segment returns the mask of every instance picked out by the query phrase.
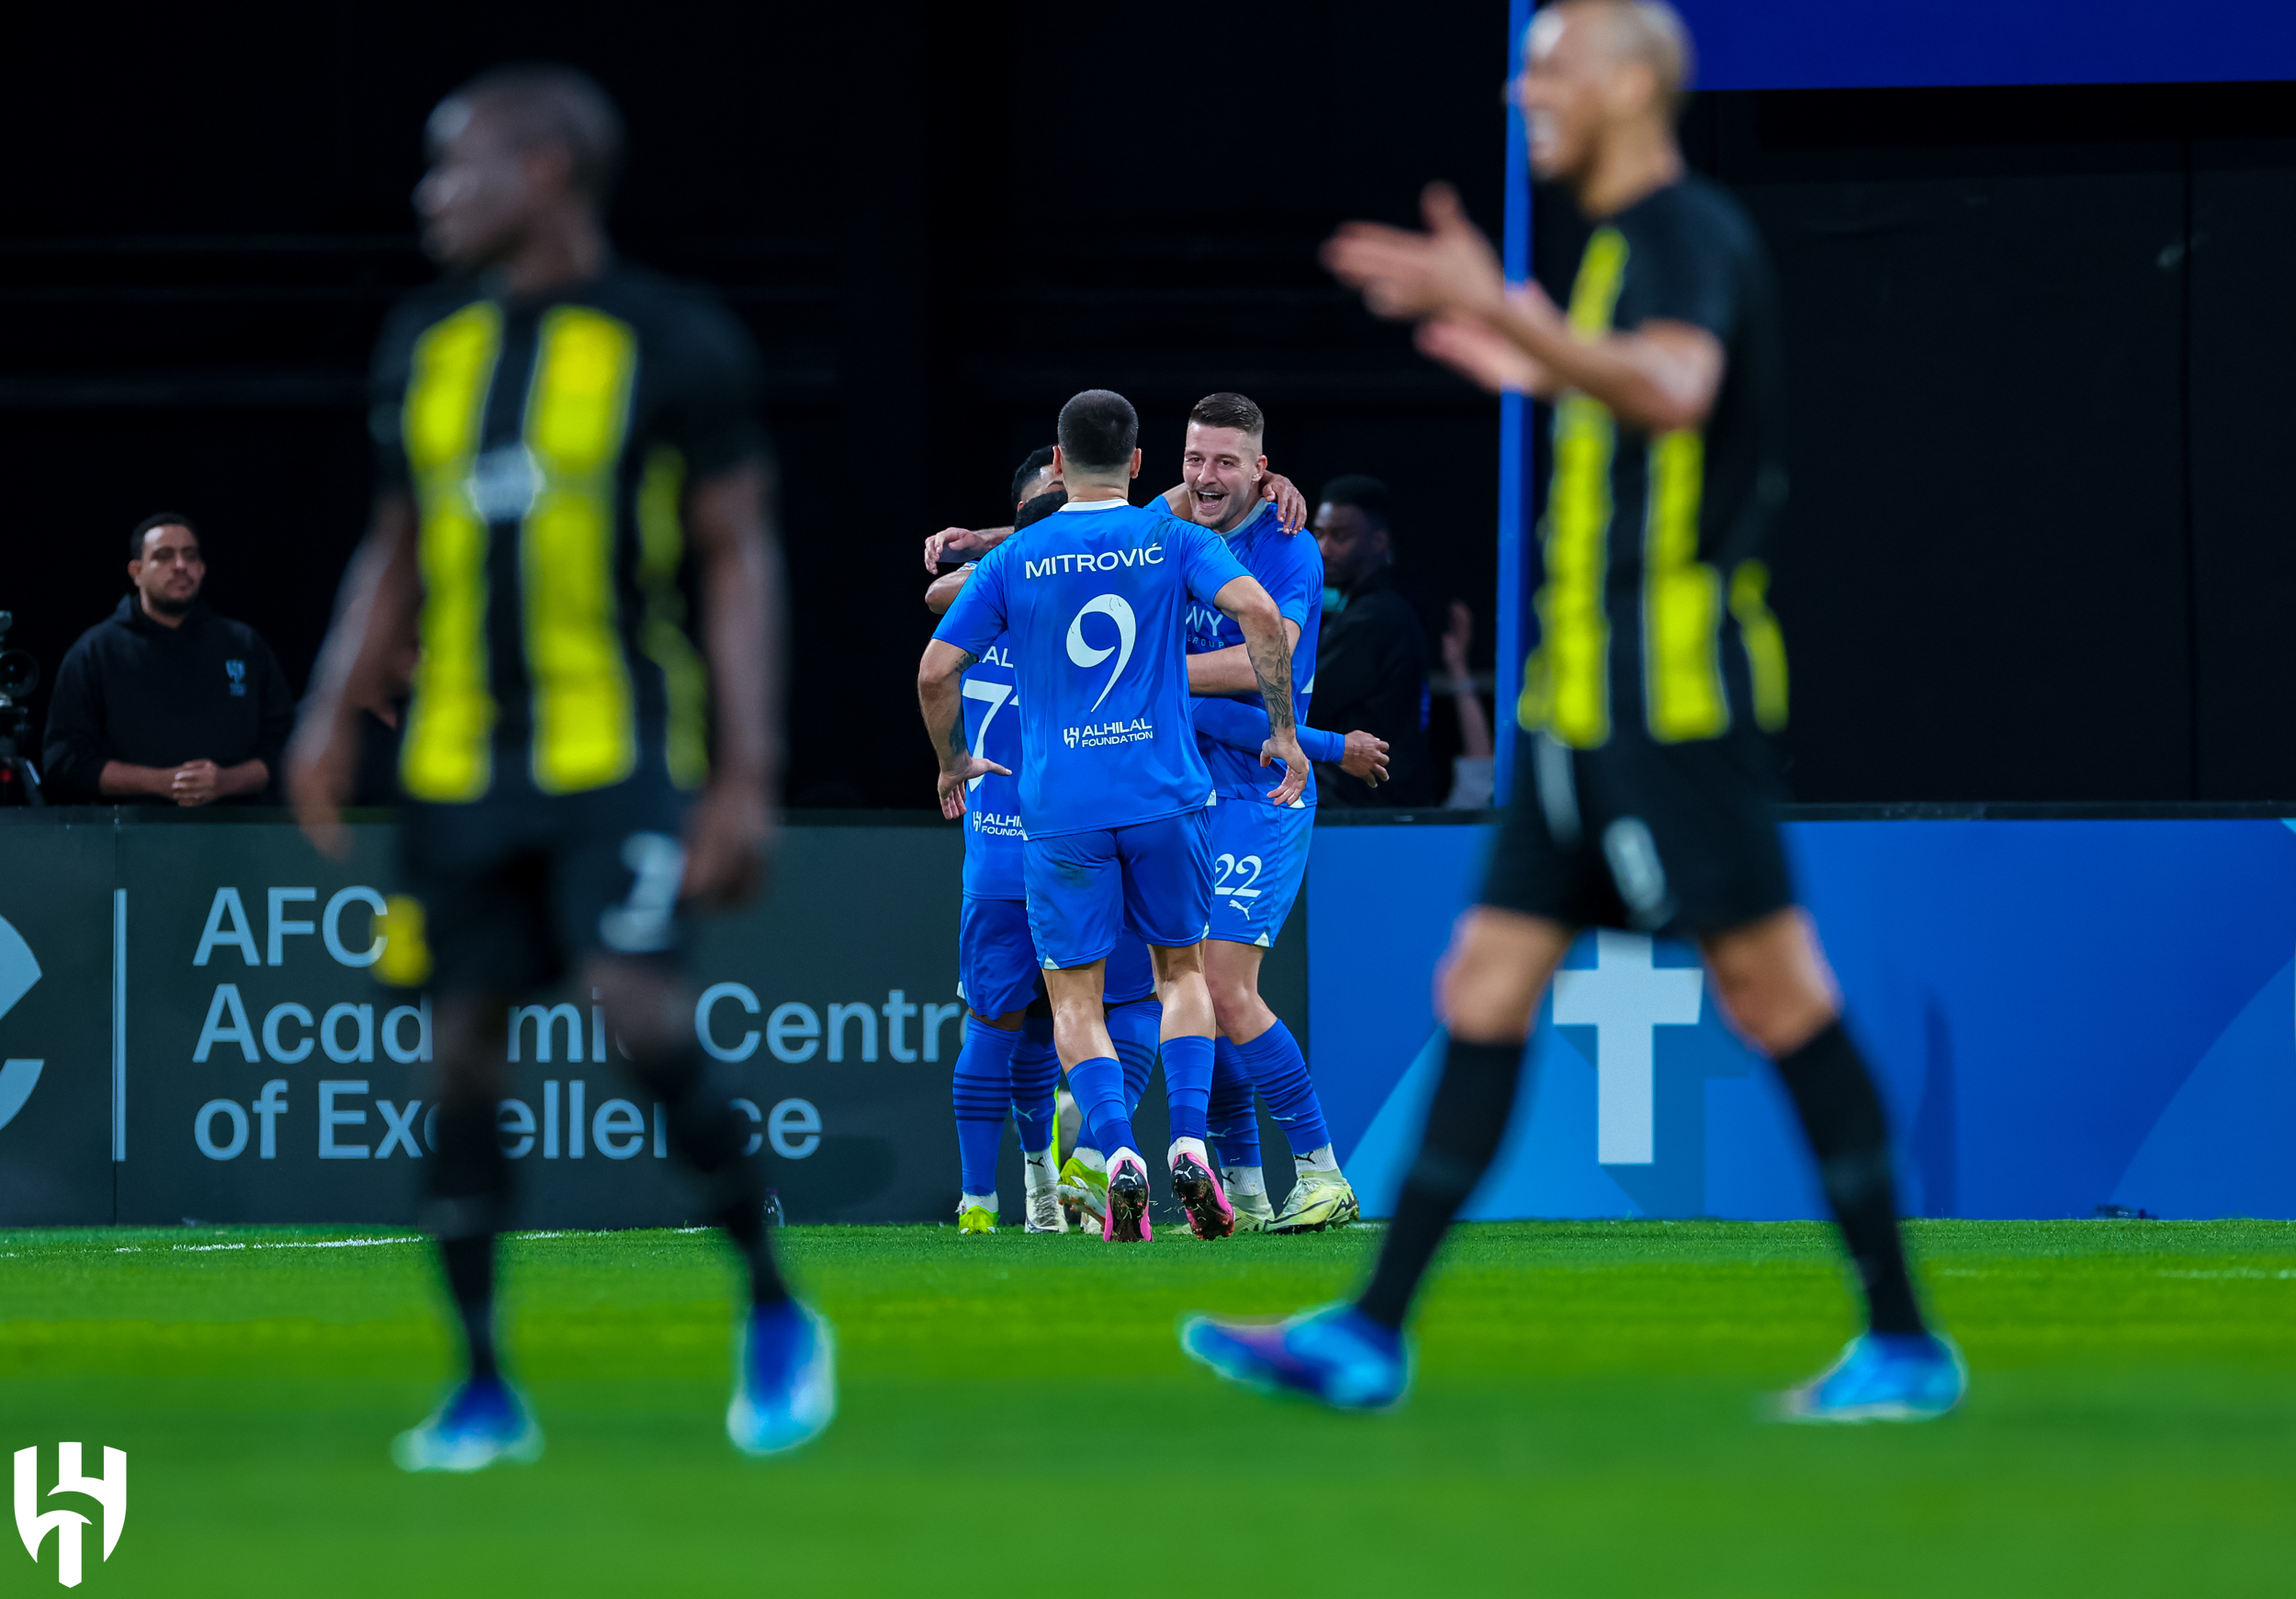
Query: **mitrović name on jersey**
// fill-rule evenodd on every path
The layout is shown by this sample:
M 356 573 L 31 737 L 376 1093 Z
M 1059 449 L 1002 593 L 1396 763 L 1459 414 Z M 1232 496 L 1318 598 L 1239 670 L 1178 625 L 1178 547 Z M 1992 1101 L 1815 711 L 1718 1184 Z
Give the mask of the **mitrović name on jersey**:
M 1025 560 L 1024 579 L 1096 570 L 1108 571 L 1137 565 L 1157 565 L 1163 562 L 1163 546 L 1160 543 L 1121 551 L 1085 552 L 1065 552 L 1049 556 L 1043 560 Z

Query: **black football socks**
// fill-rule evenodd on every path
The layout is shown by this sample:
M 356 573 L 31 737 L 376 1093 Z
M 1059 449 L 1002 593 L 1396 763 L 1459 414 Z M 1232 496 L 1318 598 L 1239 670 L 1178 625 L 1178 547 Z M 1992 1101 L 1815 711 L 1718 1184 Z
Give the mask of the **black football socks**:
M 1926 1331 L 1909 1278 L 1896 1208 L 1892 1163 L 1883 1107 L 1871 1073 L 1838 1018 L 1798 1049 L 1775 1060 L 1777 1070 L 1794 1101 L 1806 1138 L 1818 1162 L 1825 1191 L 1847 1250 L 1862 1281 L 1872 1329 L 1884 1334 L 1919 1334 Z
M 764 1193 L 760 1172 L 746 1153 L 756 1126 L 731 1104 L 733 1090 L 726 1083 L 715 1081 L 697 1046 L 689 1046 L 662 1059 L 638 1062 L 637 1074 L 664 1106 L 672 1150 L 703 1179 L 706 1211 L 741 1254 L 748 1268 L 752 1304 L 760 1308 L 779 1304 L 790 1297 L 775 1261 L 764 1216 Z
M 1400 1332 L 1412 1299 L 1450 1224 L 1490 1165 L 1509 1121 L 1522 1073 L 1525 1042 L 1480 1043 L 1452 1038 L 1447 1042 L 1442 1075 L 1432 1103 L 1420 1151 L 1407 1177 L 1370 1280 L 1356 1303 L 1363 1314 L 1389 1328 Z
M 500 1145 L 494 1107 L 482 1101 L 449 1101 L 439 1106 L 435 1131 L 436 1147 L 426 1174 L 430 1191 L 422 1210 L 425 1224 L 438 1241 L 446 1280 L 466 1335 L 470 1378 L 489 1381 L 500 1376 L 493 1326 L 495 1243 L 508 1189 L 508 1164 Z

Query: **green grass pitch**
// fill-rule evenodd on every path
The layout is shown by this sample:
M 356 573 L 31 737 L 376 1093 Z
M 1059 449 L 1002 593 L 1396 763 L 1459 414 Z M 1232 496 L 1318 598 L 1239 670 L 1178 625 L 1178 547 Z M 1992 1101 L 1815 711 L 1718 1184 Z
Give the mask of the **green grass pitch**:
M 951 1229 L 795 1229 L 782 1235 L 793 1272 L 838 1329 L 843 1409 L 823 1441 L 781 1461 L 742 1461 L 723 1440 L 733 1275 L 712 1235 L 652 1233 L 520 1236 L 505 1265 L 507 1347 L 549 1435 L 544 1461 L 464 1479 L 405 1478 L 387 1464 L 386 1441 L 433 1403 L 453 1355 L 427 1249 L 412 1243 L 310 1247 L 355 1233 L 287 1229 L 0 1233 L 0 1393 L 8 1450 L 73 1439 L 129 1451 L 130 1507 L 118 1554 L 87 1571 L 87 1594 L 1027 1593 L 1064 1590 L 1149 1594 L 1181 1587 L 1406 1596 L 1465 1577 L 1481 1593 L 1646 1595 L 2286 1593 L 2296 1552 L 2296 1224 L 2097 1222 L 1917 1224 L 1926 1290 L 1971 1357 L 1975 1386 L 1963 1413 L 1926 1426 L 1813 1431 L 1763 1422 L 1759 1397 L 1822 1366 L 1850 1330 L 1850 1304 L 1823 1230 L 1804 1224 L 1509 1224 L 1463 1228 L 1420 1318 L 1420 1385 L 1399 1414 L 1346 1418 L 1224 1389 L 1178 1354 L 1172 1330 L 1183 1309 L 1272 1313 L 1333 1297 L 1356 1278 L 1373 1233 L 1199 1244 L 1178 1232 L 1125 1252 L 1076 1237 L 962 1240 Z M 36 1573 L 15 1539 L 0 1539 L 0 1592 L 50 1591 L 54 1546 Z

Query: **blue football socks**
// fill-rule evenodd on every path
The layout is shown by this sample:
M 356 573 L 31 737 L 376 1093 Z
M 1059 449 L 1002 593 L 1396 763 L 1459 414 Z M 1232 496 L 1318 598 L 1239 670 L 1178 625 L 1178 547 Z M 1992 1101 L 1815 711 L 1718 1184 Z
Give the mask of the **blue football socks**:
M 1088 1143 L 1105 1156 L 1112 1156 L 1119 1149 L 1137 1147 L 1124 1091 L 1124 1075 L 1121 1064 L 1114 1057 L 1097 1057 L 1075 1063 L 1069 1069 L 1070 1090 L 1084 1114 Z
M 981 1197 L 994 1192 L 998 1154 L 1007 1110 L 1015 1098 L 1013 1077 L 1017 1047 L 1023 1042 L 1020 1031 L 997 1029 L 976 1017 L 967 1019 L 963 1043 L 953 1069 L 952 1095 L 958 1134 L 962 1192 Z
M 1207 1037 L 1183 1036 L 1163 1040 L 1162 1049 L 1172 1137 L 1204 1140 L 1208 1133 L 1208 1117 L 1214 1066 L 1213 1039 Z
M 1020 1043 L 1013 1052 L 1010 1071 L 1011 1104 L 1023 1152 L 1036 1154 L 1051 1146 L 1056 1139 L 1055 1094 L 1061 1070 L 1052 1039 L 1050 1019 L 1043 1019 L 1041 1038 L 1035 1019 L 1025 1025 Z
M 1122 1066 L 1125 1101 L 1128 1115 L 1136 1114 L 1156 1062 L 1163 1013 L 1161 1002 L 1152 997 L 1109 1007 L 1105 1022 Z
M 1267 1100 L 1272 1117 L 1284 1132 L 1295 1157 L 1328 1146 L 1331 1137 L 1301 1051 L 1285 1023 L 1279 1019 L 1259 1036 L 1237 1047 L 1253 1086 Z
M 1207 1122 L 1218 1164 L 1222 1169 L 1261 1166 L 1262 1155 L 1253 1078 L 1238 1047 L 1224 1038 L 1215 1040 L 1215 1062 Z

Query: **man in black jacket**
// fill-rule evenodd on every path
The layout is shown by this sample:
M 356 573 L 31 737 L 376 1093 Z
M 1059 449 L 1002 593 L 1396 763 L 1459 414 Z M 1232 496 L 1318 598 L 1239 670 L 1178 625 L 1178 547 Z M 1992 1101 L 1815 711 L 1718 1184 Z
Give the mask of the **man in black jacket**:
M 1427 655 L 1425 636 L 1415 610 L 1395 584 L 1387 490 L 1377 479 L 1350 474 L 1325 486 L 1313 524 L 1325 567 L 1326 590 L 1311 715 L 1313 726 L 1329 729 L 1362 729 L 1388 741 L 1390 777 L 1378 789 L 1326 762 L 1315 766 L 1320 804 L 1364 807 L 1426 806 L 1435 803 L 1426 736 Z
M 258 803 L 267 796 L 293 722 L 295 705 L 273 651 L 251 627 L 211 613 L 198 599 L 206 570 L 197 532 L 186 517 L 170 512 L 147 518 L 132 532 L 128 572 L 134 588 L 113 616 L 84 634 L 63 659 L 51 698 L 43 751 L 47 788 L 54 803 L 166 803 L 193 807 L 228 799 Z

